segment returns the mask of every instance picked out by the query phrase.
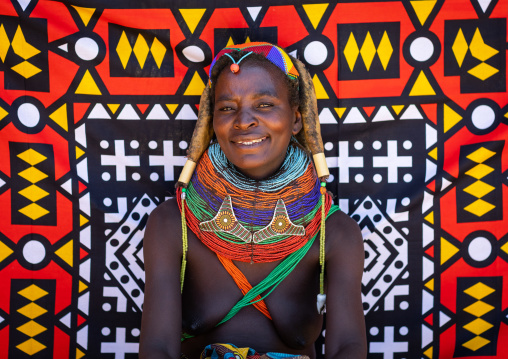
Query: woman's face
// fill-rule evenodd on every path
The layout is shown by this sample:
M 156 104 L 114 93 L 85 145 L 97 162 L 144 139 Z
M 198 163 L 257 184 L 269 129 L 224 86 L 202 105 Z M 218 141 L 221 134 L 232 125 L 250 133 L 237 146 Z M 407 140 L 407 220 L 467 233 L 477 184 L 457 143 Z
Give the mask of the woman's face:
M 301 115 L 297 108 L 292 108 L 289 102 L 289 92 L 282 73 L 256 64 L 247 63 L 240 67 L 240 71 L 234 74 L 227 68 L 222 71 L 218 77 L 215 86 L 215 100 L 213 122 L 213 127 L 219 144 L 228 159 L 244 174 L 254 179 L 263 179 L 274 173 L 282 164 L 292 135 L 296 135 L 302 127 Z

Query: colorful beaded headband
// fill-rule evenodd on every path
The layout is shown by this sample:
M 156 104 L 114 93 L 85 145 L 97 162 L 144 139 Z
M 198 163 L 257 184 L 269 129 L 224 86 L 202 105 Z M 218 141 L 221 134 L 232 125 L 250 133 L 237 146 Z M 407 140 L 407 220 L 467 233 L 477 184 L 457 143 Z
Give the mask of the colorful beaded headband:
M 252 42 L 246 44 L 232 45 L 221 50 L 214 59 L 210 67 L 209 73 L 209 77 L 211 80 L 212 70 L 217 60 L 221 57 L 225 55 L 229 57 L 233 60 L 233 64 L 231 66 L 231 70 L 234 74 L 240 70 L 238 65 L 244 58 L 252 53 L 256 53 L 262 55 L 272 63 L 281 69 L 286 75 L 292 79 L 298 79 L 299 74 L 288 54 L 284 50 L 277 46 L 266 42 Z M 243 51 L 248 53 L 241 58 L 236 63 L 229 54 L 235 51 Z

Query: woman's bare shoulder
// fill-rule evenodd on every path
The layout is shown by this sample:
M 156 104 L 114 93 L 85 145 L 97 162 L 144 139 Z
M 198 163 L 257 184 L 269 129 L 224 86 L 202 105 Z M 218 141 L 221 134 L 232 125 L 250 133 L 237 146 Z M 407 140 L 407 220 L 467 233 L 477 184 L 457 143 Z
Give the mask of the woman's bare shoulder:
M 328 218 L 326 222 L 326 230 L 327 252 L 333 253 L 336 251 L 352 250 L 354 252 L 359 252 L 363 255 L 363 240 L 360 228 L 357 222 L 350 217 L 345 213 L 341 211 L 337 211 Z
M 153 210 L 148 219 L 145 231 L 145 235 L 144 242 L 160 246 L 164 246 L 181 245 L 181 215 L 176 198 L 170 198 L 161 204 Z

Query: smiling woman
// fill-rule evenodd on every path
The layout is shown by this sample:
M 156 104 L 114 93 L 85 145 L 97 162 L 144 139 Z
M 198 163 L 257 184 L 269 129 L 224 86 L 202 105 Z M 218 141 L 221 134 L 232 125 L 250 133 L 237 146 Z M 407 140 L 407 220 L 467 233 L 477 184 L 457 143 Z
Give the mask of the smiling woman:
M 299 61 L 290 57 L 279 47 L 265 43 L 250 43 L 222 49 L 211 64 L 209 84 L 201 97 L 199 118 L 189 150 L 189 159 L 180 177 L 176 200 L 166 201 L 152 213 L 146 227 L 144 243 L 146 282 L 140 351 L 140 358 L 177 358 L 183 355 L 189 358 L 316 358 L 314 344 L 322 328 L 325 298 L 327 311 L 326 354 L 331 358 L 364 358 L 366 354 L 365 329 L 360 293 L 363 268 L 363 244 L 358 226 L 335 206 L 325 187 L 328 174 L 320 136 L 315 95 L 310 76 Z

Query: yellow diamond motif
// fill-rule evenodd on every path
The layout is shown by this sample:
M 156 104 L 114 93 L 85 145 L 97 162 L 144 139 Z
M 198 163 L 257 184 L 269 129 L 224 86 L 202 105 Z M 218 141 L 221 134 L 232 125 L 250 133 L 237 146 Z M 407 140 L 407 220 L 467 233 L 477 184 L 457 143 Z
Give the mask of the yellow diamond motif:
M 18 173 L 19 175 L 28 181 L 32 183 L 36 183 L 43 179 L 47 178 L 48 177 L 46 174 L 34 167 L 30 167 L 25 170 L 21 172 Z
M 34 284 L 31 284 L 31 285 L 17 293 L 28 299 L 31 301 L 35 301 L 44 296 L 48 294 L 48 292 L 46 291 Z
M 496 153 L 487 149 L 483 147 L 479 148 L 479 149 L 467 156 L 467 158 L 477 163 L 481 163 L 485 161 L 491 157 L 496 154 Z
M 452 46 L 452 50 L 458 63 L 459 67 L 461 67 L 467 53 L 468 49 L 468 45 L 466 40 L 463 34 L 462 29 L 459 28 L 459 30 Z
M 143 68 L 148 54 L 149 52 L 149 48 L 147 43 L 144 37 L 140 34 L 139 34 L 135 43 L 133 50 L 136 57 L 139 63 L 141 68 Z
M 10 46 L 10 42 L 5 30 L 4 26 L 2 23 L 0 26 L 0 57 L 3 63 L 5 60 L 8 50 Z
M 479 217 L 480 217 L 492 210 L 495 206 L 481 199 L 477 200 L 466 207 L 464 209 L 469 212 Z
M 27 198 L 33 202 L 35 202 L 42 198 L 46 197 L 49 193 L 35 185 L 32 184 L 32 185 L 20 191 L 18 193 Z
M 31 338 L 30 339 L 16 346 L 18 349 L 22 351 L 31 356 L 46 348 L 46 346 L 39 342 Z
M 117 46 L 116 51 L 119 57 L 124 69 L 126 68 L 127 64 L 132 52 L 132 48 L 130 44 L 126 34 L 125 31 L 123 31 Z
M 480 181 L 476 181 L 471 185 L 465 188 L 464 191 L 478 198 L 481 198 L 495 189 L 496 188 L 484 182 Z
M 473 56 L 481 61 L 485 61 L 498 53 L 499 51 L 493 48 L 485 43 L 478 28 L 477 28 L 474 35 L 469 47 L 470 51 Z
M 29 336 L 29 337 L 33 337 L 47 330 L 46 328 L 32 320 L 17 328 L 17 330 Z
M 32 302 L 27 305 L 17 310 L 20 313 L 31 319 L 34 319 L 47 312 L 47 310 Z
M 344 49 L 344 54 L 349 67 L 351 72 L 353 71 L 355 64 L 360 52 L 359 49 L 358 45 L 354 36 L 352 32 L 351 32 L 348 40 Z
M 367 34 L 360 51 L 360 55 L 361 54 L 367 69 L 368 72 L 369 70 L 373 60 L 376 53 L 376 49 L 370 33 L 371 32 L 367 32 Z
M 491 172 L 495 170 L 491 167 L 480 163 L 471 169 L 464 173 L 467 175 L 472 177 L 476 179 L 480 179 L 491 173 Z
M 40 206 L 35 203 L 33 203 L 19 210 L 19 212 L 20 212 L 33 220 L 36 220 L 45 215 L 49 213 L 49 211 Z
M 12 42 L 12 47 L 15 53 L 25 60 L 26 60 L 40 53 L 40 50 L 39 50 L 30 44 L 26 41 L 23 33 L 19 24 L 17 29 Z
M 480 300 L 489 295 L 495 291 L 494 289 L 486 285 L 481 282 L 479 282 L 464 291 L 467 294 L 473 297 L 478 300 Z
M 494 309 L 494 307 L 484 302 L 480 301 L 478 301 L 465 308 L 464 311 L 475 316 L 480 317 Z
M 478 318 L 473 321 L 465 325 L 464 328 L 469 331 L 477 335 L 479 335 L 491 328 L 493 327 L 493 325 L 480 318 Z
M 33 166 L 47 159 L 47 157 L 34 150 L 31 148 L 21 153 L 17 156 L 29 164 Z
M 480 63 L 480 64 L 469 70 L 468 73 L 478 78 L 483 81 L 497 73 L 499 70 L 485 63 Z
M 383 67 L 385 71 L 387 67 L 390 59 L 393 52 L 393 48 L 390 41 L 386 31 L 385 31 L 379 44 L 377 51 L 379 57 Z
M 150 50 L 159 69 L 161 68 L 162 62 L 167 51 L 166 47 L 156 38 L 154 38 L 154 40 L 150 49 Z
M 11 68 L 13 70 L 22 76 L 27 79 L 33 76 L 42 71 L 42 70 L 33 65 L 27 61 L 25 61 Z
M 490 343 L 490 341 L 486 339 L 479 336 L 476 337 L 463 344 L 463 346 L 473 351 L 475 351 L 479 349 L 489 343 Z

